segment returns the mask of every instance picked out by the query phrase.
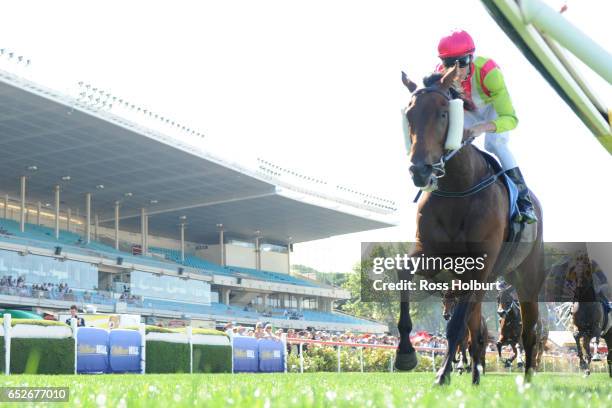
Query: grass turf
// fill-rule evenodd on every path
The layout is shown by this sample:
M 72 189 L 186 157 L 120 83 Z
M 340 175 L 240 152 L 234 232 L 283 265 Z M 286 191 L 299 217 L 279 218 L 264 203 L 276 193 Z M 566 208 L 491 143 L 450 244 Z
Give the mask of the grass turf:
M 135 406 L 158 407 L 202 406 L 209 407 L 375 407 L 436 407 L 480 407 L 583 407 L 612 406 L 612 379 L 606 374 L 592 374 L 588 379 L 576 374 L 538 374 L 531 385 L 526 386 L 516 374 L 487 374 L 482 378 L 480 387 L 472 387 L 468 376 L 453 375 L 451 385 L 441 388 L 432 386 L 433 373 L 313 373 L 309 374 L 229 374 L 97 375 L 57 375 L 16 375 L 2 378 L 2 386 L 66 386 L 70 388 L 70 405 L 98 407 L 130 407 Z M 51 403 L 51 407 L 65 404 Z

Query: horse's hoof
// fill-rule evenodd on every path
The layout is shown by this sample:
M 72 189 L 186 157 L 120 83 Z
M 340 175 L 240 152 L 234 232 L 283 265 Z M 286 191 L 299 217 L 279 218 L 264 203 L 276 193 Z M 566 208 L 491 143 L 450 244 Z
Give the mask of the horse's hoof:
M 519 368 L 523 368 L 524 364 L 523 362 L 519 362 L 518 364 L 517 362 L 517 367 Z
M 450 375 L 447 373 L 441 373 L 443 374 L 438 374 L 434 383 L 434 385 L 441 386 L 450 385 Z
M 526 370 L 525 373 L 524 377 L 525 383 L 530 383 L 532 380 L 534 374 L 534 370 L 531 368 L 530 368 Z
M 585 377 L 586 377 L 590 376 L 591 372 L 590 373 L 590 369 L 586 369 L 585 372 Z
M 417 352 L 413 351 L 408 353 L 396 353 L 395 363 L 394 366 L 396 370 L 403 371 L 410 371 L 414 369 L 417 365 L 418 361 L 417 358 L 416 353 Z

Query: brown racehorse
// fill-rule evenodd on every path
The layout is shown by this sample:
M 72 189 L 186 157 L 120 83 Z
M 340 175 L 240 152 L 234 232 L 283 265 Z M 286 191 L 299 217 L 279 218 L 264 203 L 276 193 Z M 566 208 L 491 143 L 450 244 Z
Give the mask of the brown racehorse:
M 522 324 L 520 312 L 520 307 L 516 298 L 516 293 L 512 287 L 508 287 L 500 291 L 498 298 L 498 308 L 497 312 L 500 319 L 500 332 L 498 340 L 496 344 L 500 361 L 502 357 L 501 352 L 503 345 L 510 345 L 514 354 L 508 359 L 503 362 L 506 368 L 511 367 L 512 363 L 519 355 L 522 345 L 521 337 L 522 331 Z M 523 365 L 519 362 L 519 368 Z
M 591 349 L 590 345 L 593 338 L 600 339 L 598 338 L 603 337 L 608 348 L 607 360 L 609 376 L 612 377 L 612 329 L 605 327 L 606 315 L 605 317 L 604 308 L 595 291 L 593 280 L 593 265 L 586 255 L 579 256 L 572 268 L 571 273 L 574 274 L 577 283 L 574 296 L 574 302 L 572 305 L 572 318 L 575 329 L 573 334 L 575 339 L 581 369 L 584 370 L 585 375 L 590 375 L 590 363 L 592 359 Z M 597 341 L 597 348 L 599 341 Z
M 448 255 L 448 243 L 463 256 L 467 255 L 476 256 L 487 255 L 485 267 L 461 276 L 480 282 L 491 282 L 499 272 L 494 267 L 509 231 L 509 201 L 507 191 L 502 181 L 497 179 L 486 187 L 471 194 L 463 194 L 494 174 L 491 167 L 475 147 L 468 142 L 450 158 L 444 148 L 449 125 L 449 104 L 456 91 L 450 91 L 456 76 L 456 66 L 443 76 L 434 74 L 427 79 L 425 87 L 414 92 L 417 85 L 403 77 L 403 82 L 413 94 L 410 103 L 405 111 L 410 141 L 410 172 L 414 184 L 423 190 L 433 190 L 435 179 L 438 190 L 457 193 L 456 197 L 445 197 L 426 191 L 419 203 L 417 213 L 417 230 L 412 257 L 426 256 L 432 257 Z M 537 237 L 528 254 L 515 270 L 506 275 L 506 280 L 517 288 L 521 305 L 523 328 L 522 338 L 526 351 L 525 378 L 529 382 L 533 373 L 535 336 L 535 328 L 538 317 L 537 300 L 544 276 L 541 253 L 542 249 L 542 226 L 541 220 L 537 226 Z M 447 326 L 448 351 L 443 364 L 437 374 L 436 384 L 450 384 L 452 357 L 467 328 L 474 339 L 480 331 L 481 302 L 485 293 L 480 290 L 467 293 L 457 306 Z M 394 366 L 399 370 L 412 370 L 417 364 L 416 354 L 409 337 L 412 327 L 409 302 L 410 298 L 408 289 L 401 292 L 400 315 L 398 325 L 400 341 Z M 472 384 L 479 384 L 480 374 L 478 369 L 480 349 L 486 345 L 478 340 L 471 349 L 472 359 Z M 424 274 L 422 270 L 415 271 L 403 270 L 398 273 L 399 279 L 412 280 L 415 273 Z M 542 212 L 539 202 L 533 196 L 537 217 L 542 220 Z M 437 271 L 424 271 L 433 274 Z

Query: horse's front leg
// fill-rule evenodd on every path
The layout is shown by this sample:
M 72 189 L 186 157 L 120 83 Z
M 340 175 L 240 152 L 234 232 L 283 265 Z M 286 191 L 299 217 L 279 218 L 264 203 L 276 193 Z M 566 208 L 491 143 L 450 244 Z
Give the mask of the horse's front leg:
M 590 365 L 592 358 L 591 347 L 591 342 L 592 338 L 589 336 L 583 336 L 583 346 L 585 350 L 586 355 L 585 368 L 585 374 L 586 376 L 590 375 Z
M 513 355 L 509 358 L 506 361 L 505 367 L 508 368 L 512 366 L 512 364 L 519 354 L 519 352 L 517 349 L 516 343 L 512 341 L 510 345 L 513 353 Z
M 395 369 L 402 371 L 409 371 L 415 368 L 418 362 L 416 352 L 410 340 L 410 334 L 412 330 L 412 323 L 410 315 L 410 301 L 409 290 L 402 290 L 400 293 L 400 311 L 398 325 L 399 337 L 400 337 L 394 365 Z M 414 275 L 417 271 L 401 270 L 397 272 L 399 280 L 413 281 Z M 417 247 L 411 254 L 410 257 L 419 257 L 424 251 L 418 242 Z
M 472 385 L 478 385 L 480 380 L 480 376 L 482 369 L 481 352 L 484 345 L 484 339 L 482 338 L 481 327 L 481 303 L 477 302 L 474 306 L 472 313 L 469 317 L 468 324 L 470 335 L 470 348 L 469 348 L 472 364 Z
M 409 371 L 415 368 L 418 362 L 415 350 L 410 340 L 410 334 L 412 330 L 412 322 L 410 316 L 409 298 L 408 291 L 402 291 L 401 295 L 400 314 L 398 323 L 398 327 L 400 338 L 395 360 L 395 369 L 402 371 Z
M 447 325 L 446 335 L 448 343 L 448 346 L 445 358 L 440 369 L 438 370 L 435 382 L 438 385 L 443 385 L 450 384 L 450 375 L 452 368 L 452 356 L 456 351 L 458 346 L 466 333 L 466 318 L 474 306 L 465 300 L 461 300 L 457 305 L 453 314 Z
M 518 368 L 522 368 L 524 364 L 522 354 L 524 350 L 524 347 L 523 347 L 521 335 L 519 335 L 519 339 L 517 344 L 516 345 L 516 350 L 517 366 Z
M 409 290 L 403 290 L 400 294 L 400 311 L 398 325 L 398 329 L 400 337 L 394 365 L 397 370 L 404 371 L 409 371 L 415 368 L 418 362 L 416 352 L 410 340 L 410 334 L 412 330 L 412 323 L 410 315 L 410 302 Z M 415 271 L 402 270 L 397 272 L 399 280 L 412 281 Z M 420 252 L 417 251 L 410 256 L 418 256 Z
M 525 380 L 530 381 L 533 375 L 535 358 L 536 330 L 536 323 L 537 325 L 539 311 L 537 302 L 530 301 L 532 302 L 520 302 L 521 309 L 522 329 L 522 345 L 525 352 Z
M 573 333 L 573 335 L 577 348 L 577 353 L 579 360 L 579 365 L 580 369 L 585 369 L 585 363 L 583 355 L 581 339 L 581 333 L 577 331 Z
M 461 348 L 462 360 L 465 368 L 466 366 L 466 369 L 469 365 L 467 357 L 467 343 L 465 339 L 464 340 L 462 343 Z

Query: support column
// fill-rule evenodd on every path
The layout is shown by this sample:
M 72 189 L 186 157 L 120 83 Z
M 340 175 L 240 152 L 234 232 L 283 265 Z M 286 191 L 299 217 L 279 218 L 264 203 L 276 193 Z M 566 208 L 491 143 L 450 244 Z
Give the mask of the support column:
M 25 210 L 26 212 L 25 206 L 26 184 L 26 176 L 21 176 L 20 179 L 20 231 L 23 233 L 25 230 Z
M 291 257 L 292 243 L 288 243 L 287 248 L 287 272 L 290 276 L 291 274 Z
M 254 269 L 260 270 L 261 268 L 261 258 L 260 243 L 261 237 L 257 236 L 255 240 L 255 262 L 256 268 Z
M 69 233 L 70 232 L 71 220 L 71 208 L 69 208 L 67 210 L 66 225 L 66 229 Z
M 146 210 L 143 206 L 143 208 L 141 208 L 141 255 L 145 257 L 146 249 L 145 251 L 146 245 Z
M 148 242 L 149 220 L 149 216 L 147 215 L 145 215 L 145 245 L 143 253 L 143 255 L 148 256 Z
M 230 297 L 231 289 L 229 288 L 221 288 L 220 291 L 221 299 L 221 303 L 222 303 L 228 306 L 230 305 Z
M 60 186 L 56 185 L 54 189 L 55 195 L 55 238 L 59 240 L 59 225 L 60 203 Z
M 36 223 L 39 227 L 41 224 L 41 213 L 42 205 L 40 201 L 38 201 L 37 204 L 37 210 Z
M 95 214 L 94 219 L 94 239 L 97 240 L 98 240 L 98 232 L 99 222 L 99 218 L 98 214 Z
M 220 265 L 225 267 L 226 263 L 226 255 L 225 250 L 224 235 L 224 231 L 223 224 L 216 224 L 219 229 L 219 236 L 220 256 Z
M 263 309 L 264 311 L 267 310 L 268 306 L 269 294 L 265 293 L 263 297 Z
M 8 217 L 8 207 L 9 197 L 7 193 L 4 197 L 4 218 L 7 219 Z
M 298 311 L 302 311 L 303 307 L 303 296 L 299 295 L 295 297 L 297 297 L 297 309 Z
M 115 201 L 114 212 L 114 219 L 115 239 L 115 249 L 119 251 L 119 208 L 120 204 L 119 201 Z
M 185 262 L 185 223 L 181 223 L 180 226 L 180 244 L 181 258 L 181 262 Z
M 91 240 L 91 193 L 86 193 L 85 198 L 86 215 L 85 236 L 85 240 L 87 244 L 89 244 Z

